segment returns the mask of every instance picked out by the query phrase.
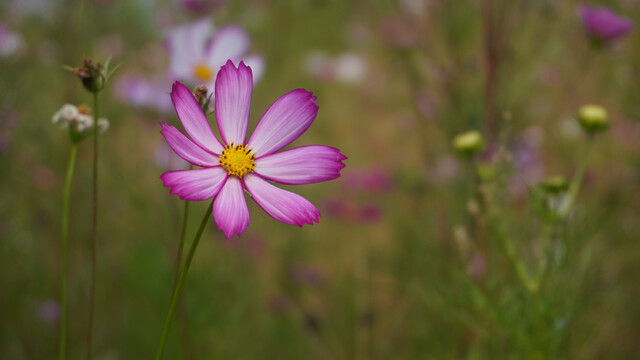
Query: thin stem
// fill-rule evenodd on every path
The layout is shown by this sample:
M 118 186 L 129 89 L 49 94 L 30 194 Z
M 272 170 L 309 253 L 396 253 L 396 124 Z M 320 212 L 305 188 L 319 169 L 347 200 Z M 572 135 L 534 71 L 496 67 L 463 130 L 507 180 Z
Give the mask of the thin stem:
M 60 321 L 60 332 L 59 355 L 60 360 L 66 359 L 67 335 L 67 289 L 68 267 L 68 245 L 69 223 L 69 214 L 71 186 L 74 172 L 77 155 L 77 144 L 74 143 L 71 148 L 63 193 L 62 235 L 62 274 L 61 285 L 60 304 L 61 308 Z
M 175 267 L 175 271 L 173 285 L 174 290 L 176 286 L 178 281 L 179 276 L 179 272 L 180 266 L 182 262 L 182 258 L 184 249 L 184 245 L 186 236 L 186 232 L 188 224 L 189 212 L 189 206 L 190 202 L 185 200 L 181 232 L 179 244 L 178 248 L 178 252 Z M 190 169 L 194 168 L 190 165 Z
M 94 140 L 93 165 L 93 228 L 91 274 L 90 296 L 89 303 L 89 322 L 87 336 L 87 359 L 92 360 L 92 346 L 93 324 L 94 317 L 95 295 L 96 272 L 97 262 L 98 230 L 98 218 L 97 214 L 98 202 L 98 139 L 99 131 L 98 127 L 99 111 L 98 92 L 93 92 L 94 108 L 94 125 L 93 138 Z
M 573 206 L 577 198 L 578 193 L 581 186 L 584 175 L 591 146 L 592 141 L 592 137 L 590 134 L 587 139 L 579 161 L 577 170 L 573 177 L 569 187 L 567 195 L 564 200 L 561 204 L 558 211 L 558 215 L 562 218 L 566 217 Z
M 213 201 L 208 207 L 206 212 L 201 222 L 198 230 L 192 243 L 188 254 L 183 265 L 178 281 L 172 293 L 170 305 L 162 332 L 161 339 L 157 351 L 155 359 L 160 360 L 162 359 L 166 342 L 174 313 L 179 300 L 184 281 L 201 236 L 212 213 L 212 209 Z

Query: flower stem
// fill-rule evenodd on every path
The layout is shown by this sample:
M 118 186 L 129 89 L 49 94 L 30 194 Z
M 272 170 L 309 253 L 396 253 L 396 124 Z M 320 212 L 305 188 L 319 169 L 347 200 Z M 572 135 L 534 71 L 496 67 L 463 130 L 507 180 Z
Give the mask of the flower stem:
M 189 206 L 190 202 L 185 200 L 181 232 L 176 263 L 175 268 L 175 272 L 173 286 L 174 290 L 176 286 L 179 278 L 179 272 L 180 266 L 182 262 L 182 258 L 184 250 L 184 244 L 186 236 L 186 232 L 188 224 L 189 212 Z M 189 169 L 193 169 L 193 165 L 191 165 Z
M 92 360 L 92 346 L 93 324 L 94 317 L 95 295 L 96 270 L 97 262 L 98 230 L 98 218 L 97 214 L 98 202 L 98 138 L 99 132 L 97 124 L 99 117 L 99 111 L 98 92 L 93 92 L 94 108 L 94 116 L 93 143 L 94 147 L 93 158 L 93 227 L 91 269 L 90 297 L 89 302 L 89 322 L 87 336 L 87 359 Z
M 155 359 L 157 360 L 161 360 L 163 355 L 166 342 L 174 313 L 181 294 L 182 286 L 201 236 L 212 213 L 212 209 L 213 201 L 208 207 L 206 212 L 201 222 L 198 230 L 192 243 L 188 254 L 183 265 L 178 281 L 172 293 L 170 305 L 162 332 L 161 339 L 157 351 Z
M 575 173 L 569 186 L 568 193 L 564 200 L 561 204 L 558 210 L 558 215 L 562 218 L 566 217 L 576 201 L 579 190 L 580 189 L 586 168 L 588 157 L 590 152 L 591 144 L 593 140 L 591 135 L 589 135 L 584 146 L 584 149 L 579 160 L 578 167 Z
M 62 274 L 61 285 L 60 304 L 61 308 L 60 323 L 60 332 L 59 355 L 60 360 L 66 359 L 67 333 L 67 288 L 68 266 L 68 244 L 69 222 L 70 193 L 77 155 L 77 144 L 74 143 L 71 148 L 63 193 L 62 235 Z

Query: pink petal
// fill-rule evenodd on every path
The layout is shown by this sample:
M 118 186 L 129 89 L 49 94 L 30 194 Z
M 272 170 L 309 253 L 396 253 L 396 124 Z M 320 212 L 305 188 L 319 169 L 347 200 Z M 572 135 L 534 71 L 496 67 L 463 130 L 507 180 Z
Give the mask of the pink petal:
M 235 176 L 229 176 L 225 185 L 219 193 L 213 204 L 213 216 L 219 229 L 222 229 L 227 239 L 236 234 L 242 234 L 248 227 L 250 220 L 249 212 L 244 195 L 244 190 L 240 179 Z
M 175 82 L 172 89 L 171 96 L 172 101 L 177 114 L 184 128 L 194 142 L 205 150 L 215 154 L 221 154 L 223 147 L 215 136 L 201 108 L 188 88 L 179 82 Z
M 256 160 L 256 165 L 255 172 L 264 178 L 280 183 L 293 185 L 315 183 L 334 179 L 340 177 L 340 171 L 345 165 L 341 162 L 347 158 L 340 153 L 339 149 L 327 146 L 314 145 L 300 147 L 262 157 Z
M 216 156 L 204 150 L 195 144 L 173 126 L 164 123 L 160 123 L 163 128 L 161 132 L 171 147 L 180 157 L 194 165 L 205 167 L 217 166 L 218 162 Z
M 248 143 L 248 147 L 253 148 L 258 157 L 270 154 L 279 150 L 296 139 L 307 130 L 317 115 L 318 107 L 315 102 L 316 98 L 311 92 L 303 89 L 296 89 L 282 96 L 274 102 L 262 117 L 251 137 Z
M 191 79 L 193 76 L 193 70 L 196 64 L 205 62 L 204 54 L 207 38 L 213 33 L 213 26 L 210 18 L 203 18 L 203 19 L 171 29 L 167 35 L 167 46 L 171 57 L 170 64 L 171 74 L 178 79 Z
M 304 224 L 312 224 L 319 221 L 320 213 L 309 201 L 299 195 L 279 188 L 269 183 L 256 174 L 248 174 L 243 179 L 244 185 L 254 201 L 266 212 L 275 219 L 286 224 L 301 226 Z
M 252 81 L 252 71 L 241 61 L 237 69 L 229 59 L 225 66 L 224 65 L 218 73 L 215 84 L 215 111 L 216 119 L 222 139 L 225 144 L 229 144 L 233 142 L 237 144 L 244 144 L 249 118 L 253 82 Z
M 239 60 L 247 51 L 249 47 L 250 41 L 249 37 L 245 30 L 239 26 L 233 25 L 229 25 L 218 30 L 211 41 L 205 55 L 207 64 L 214 68 L 218 68 L 225 64 L 229 59 L 234 60 Z
M 260 81 L 264 72 L 264 58 L 260 55 L 250 55 L 242 58 L 244 63 L 251 68 L 253 76 L 253 83 L 255 84 Z
M 165 187 L 171 187 L 171 194 L 177 194 L 181 200 L 198 201 L 210 199 L 217 195 L 225 183 L 227 176 L 227 171 L 220 166 L 201 169 L 172 171 L 162 174 L 160 178 L 163 182 Z

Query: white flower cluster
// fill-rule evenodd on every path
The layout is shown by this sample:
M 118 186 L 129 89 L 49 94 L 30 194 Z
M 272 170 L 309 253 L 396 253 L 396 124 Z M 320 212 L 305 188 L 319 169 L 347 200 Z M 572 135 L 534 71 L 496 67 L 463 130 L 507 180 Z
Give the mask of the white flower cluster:
M 93 117 L 79 110 L 75 105 L 69 104 L 65 104 L 60 110 L 53 115 L 52 120 L 53 124 L 59 123 L 64 128 L 71 127 L 72 131 L 78 134 L 82 134 L 92 129 L 94 125 L 94 121 Z M 109 128 L 109 121 L 105 118 L 99 118 L 97 124 L 98 128 L 102 134 Z

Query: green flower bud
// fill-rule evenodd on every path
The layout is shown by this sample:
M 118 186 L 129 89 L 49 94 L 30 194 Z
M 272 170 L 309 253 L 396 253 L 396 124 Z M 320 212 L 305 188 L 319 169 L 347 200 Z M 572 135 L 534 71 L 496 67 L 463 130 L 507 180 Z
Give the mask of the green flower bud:
M 568 189 L 568 183 L 563 176 L 553 176 L 545 179 L 539 184 L 540 188 L 546 192 L 550 194 L 558 194 L 564 192 Z
M 475 154 L 483 150 L 484 146 L 484 141 L 481 133 L 475 130 L 471 130 L 460 134 L 453 138 L 453 145 L 456 150 L 460 153 L 464 155 L 470 156 Z
M 596 105 L 585 105 L 580 108 L 578 114 L 578 120 L 581 126 L 585 131 L 589 133 L 593 133 L 601 131 L 606 129 L 608 125 L 607 119 L 607 115 L 606 111 L 603 107 Z
M 104 86 L 106 79 L 106 72 L 102 64 L 94 64 L 91 59 L 83 58 L 83 65 L 80 67 L 73 68 L 73 72 L 81 79 L 83 85 L 89 92 L 96 93 L 102 90 Z

